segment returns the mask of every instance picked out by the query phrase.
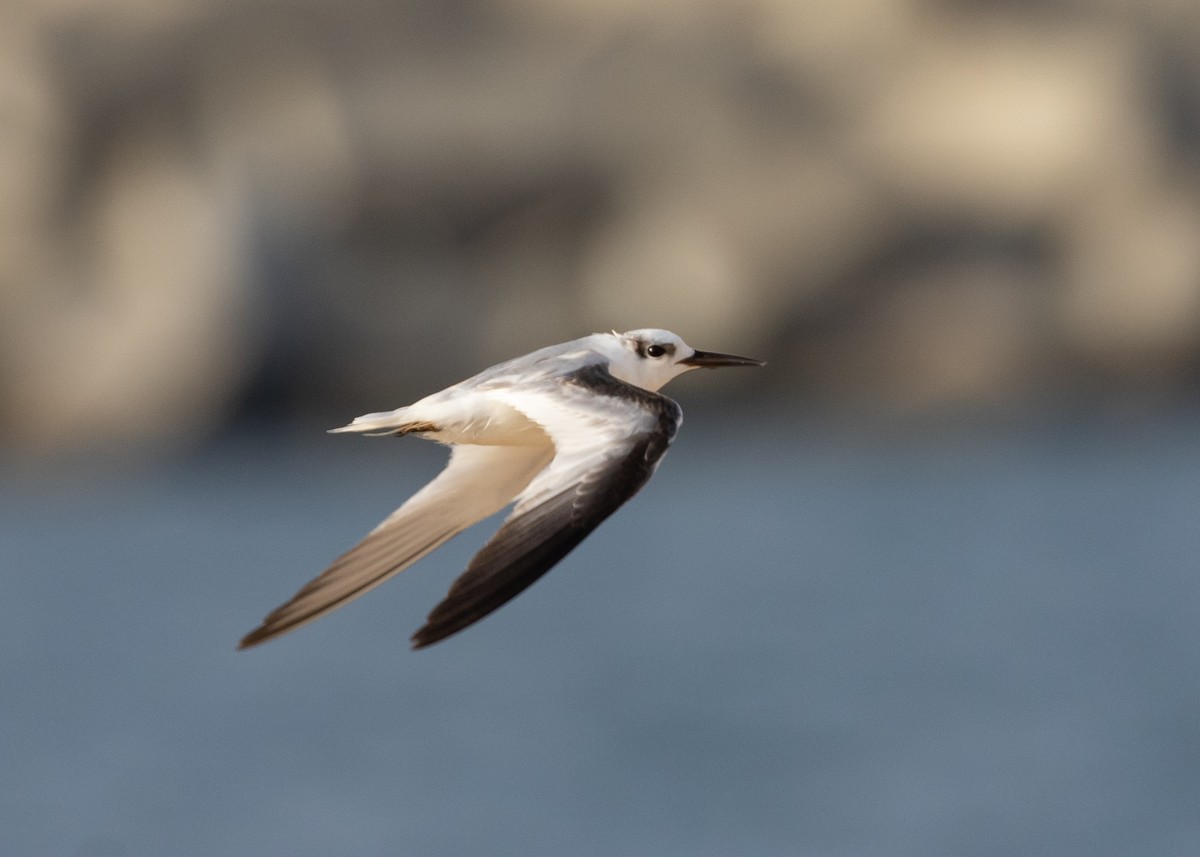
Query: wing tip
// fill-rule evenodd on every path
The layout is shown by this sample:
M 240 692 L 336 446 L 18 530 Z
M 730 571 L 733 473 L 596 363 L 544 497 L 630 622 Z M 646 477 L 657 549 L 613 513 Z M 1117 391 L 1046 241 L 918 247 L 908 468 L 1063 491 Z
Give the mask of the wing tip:
M 431 625 L 427 624 L 418 629 L 410 638 L 411 650 L 418 651 L 434 644 L 444 639 L 451 634 L 447 633 L 438 633 Z
M 240 640 L 236 648 L 239 651 L 255 647 L 291 632 L 316 616 L 297 620 L 293 617 L 285 617 L 278 615 L 284 608 L 282 607 L 265 618 L 259 626 L 248 633 Z
M 244 636 L 237 645 L 236 650 L 241 651 L 257 646 L 267 641 L 276 635 L 276 630 L 268 629 L 265 625 L 257 628 Z

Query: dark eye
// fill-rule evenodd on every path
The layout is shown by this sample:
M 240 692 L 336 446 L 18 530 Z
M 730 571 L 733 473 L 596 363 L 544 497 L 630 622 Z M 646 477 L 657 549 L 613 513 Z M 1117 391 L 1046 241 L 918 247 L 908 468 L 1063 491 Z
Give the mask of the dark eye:
M 660 345 L 655 344 L 647 347 L 645 352 L 648 357 L 656 358 L 662 356 L 666 353 L 666 349 Z

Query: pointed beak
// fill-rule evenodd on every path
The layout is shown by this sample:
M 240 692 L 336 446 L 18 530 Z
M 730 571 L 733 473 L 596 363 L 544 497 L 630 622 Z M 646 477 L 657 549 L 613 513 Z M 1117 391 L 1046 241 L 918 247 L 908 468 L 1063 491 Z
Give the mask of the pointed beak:
M 680 364 L 690 366 L 712 368 L 731 366 L 763 366 L 766 362 L 760 360 L 728 354 L 696 350 L 690 357 L 679 361 Z

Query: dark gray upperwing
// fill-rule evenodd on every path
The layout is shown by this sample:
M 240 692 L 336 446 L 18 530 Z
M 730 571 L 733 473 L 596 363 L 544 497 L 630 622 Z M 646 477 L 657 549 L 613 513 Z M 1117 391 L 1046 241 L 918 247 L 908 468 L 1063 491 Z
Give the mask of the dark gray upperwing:
M 600 394 L 634 399 L 656 417 L 648 430 L 629 436 L 626 442 L 601 459 L 580 481 L 536 506 L 509 518 L 471 561 L 466 571 L 455 581 L 444 600 L 428 615 L 425 625 L 411 637 L 415 650 L 438 642 L 480 620 L 525 590 L 571 551 L 602 522 L 639 491 L 650 478 L 675 435 L 681 417 L 678 405 L 667 397 L 644 391 L 612 378 L 603 366 L 581 369 L 575 382 Z

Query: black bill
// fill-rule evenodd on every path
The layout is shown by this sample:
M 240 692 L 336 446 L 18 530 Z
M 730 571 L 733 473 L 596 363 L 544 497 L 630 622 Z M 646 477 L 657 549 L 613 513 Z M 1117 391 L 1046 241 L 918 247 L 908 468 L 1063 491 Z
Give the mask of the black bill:
M 679 361 L 680 364 L 699 367 L 715 368 L 729 366 L 762 366 L 766 363 L 760 360 L 728 354 L 696 350 L 690 357 Z

